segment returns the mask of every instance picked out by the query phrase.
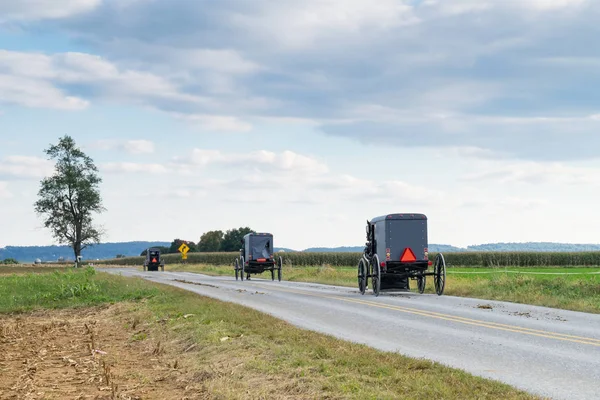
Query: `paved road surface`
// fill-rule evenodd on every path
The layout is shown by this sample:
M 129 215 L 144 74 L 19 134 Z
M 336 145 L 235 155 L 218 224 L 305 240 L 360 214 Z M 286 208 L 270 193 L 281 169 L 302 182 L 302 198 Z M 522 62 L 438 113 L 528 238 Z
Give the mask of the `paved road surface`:
M 377 299 L 368 292 L 362 297 L 357 289 L 314 284 L 271 281 L 253 277 L 251 281 L 237 281 L 232 277 L 215 277 L 183 272 L 151 272 L 125 268 L 121 269 L 104 269 L 108 272 L 138 277 L 183 288 L 210 297 L 242 304 L 270 314 L 301 327 L 325 333 L 343 339 L 366 344 L 387 351 L 396 351 L 413 357 L 430 359 L 465 370 L 476 375 L 499 380 L 530 392 L 556 399 L 600 399 L 600 315 L 572 312 L 539 307 L 448 296 L 420 295 L 413 293 L 382 293 Z

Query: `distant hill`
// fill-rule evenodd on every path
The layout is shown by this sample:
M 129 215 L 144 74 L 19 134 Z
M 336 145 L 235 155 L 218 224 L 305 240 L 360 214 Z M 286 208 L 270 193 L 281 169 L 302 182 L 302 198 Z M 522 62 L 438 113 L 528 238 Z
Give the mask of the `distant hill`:
M 571 252 L 594 251 L 600 251 L 600 244 L 571 244 L 547 242 L 528 242 L 524 243 L 496 243 L 476 245 L 469 246 L 464 250 L 469 251 L 522 251 L 545 252 Z
M 275 248 L 274 251 L 277 252 L 282 252 L 280 251 L 287 252 L 296 252 L 296 250 L 294 250 L 287 248 Z
M 438 244 L 429 244 L 429 252 L 442 252 L 446 253 L 457 252 L 482 251 L 498 252 L 521 251 L 544 252 L 571 252 L 594 251 L 600 251 L 600 244 L 573 244 L 546 242 L 534 242 L 516 243 L 511 242 L 509 243 L 493 243 L 467 246 L 466 248 L 463 248 L 450 245 Z M 354 247 L 318 248 L 310 248 L 303 251 L 305 252 L 363 252 L 363 246 L 357 246 Z
M 572 244 L 545 242 L 529 242 L 525 243 L 492 243 L 468 246 L 464 248 L 441 244 L 429 244 L 429 252 L 442 252 L 446 253 L 476 251 L 493 251 L 497 252 L 512 251 L 561 252 L 600 251 L 600 244 Z M 60 257 L 68 261 L 74 260 L 71 248 L 66 246 L 28 246 L 24 247 L 14 246 L 8 246 L 0 249 L 0 260 L 11 258 L 21 262 L 32 262 L 38 258 L 42 261 L 57 261 Z M 120 254 L 128 257 L 139 256 L 142 251 L 153 246 L 170 246 L 170 242 L 159 242 L 135 241 L 134 242 L 104 243 L 91 247 L 83 251 L 83 258 L 87 260 L 106 259 L 111 259 Z M 363 246 L 346 246 L 333 248 L 319 247 L 305 249 L 303 252 L 363 252 Z M 275 251 L 295 252 L 296 250 L 285 248 L 276 248 Z
M 67 260 L 74 260 L 73 250 L 67 246 L 8 246 L 4 248 L 0 248 L 0 260 L 11 258 L 21 262 L 32 262 L 39 258 L 42 261 L 56 261 L 61 257 Z M 152 246 L 170 246 L 170 242 L 149 242 L 138 241 L 134 242 L 106 243 L 99 244 L 83 250 L 82 255 L 84 259 L 90 260 L 115 258 L 117 255 L 132 256 L 139 256 L 142 251 Z

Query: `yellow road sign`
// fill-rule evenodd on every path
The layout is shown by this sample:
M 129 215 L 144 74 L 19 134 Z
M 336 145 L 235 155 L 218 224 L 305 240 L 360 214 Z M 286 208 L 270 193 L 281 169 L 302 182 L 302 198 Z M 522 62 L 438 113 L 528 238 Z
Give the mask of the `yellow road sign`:
M 184 243 L 182 243 L 180 247 L 179 246 L 178 251 L 185 255 L 189 250 L 189 246 L 188 246 Z
M 187 254 L 186 253 L 182 253 L 182 260 L 186 260 L 187 258 Z

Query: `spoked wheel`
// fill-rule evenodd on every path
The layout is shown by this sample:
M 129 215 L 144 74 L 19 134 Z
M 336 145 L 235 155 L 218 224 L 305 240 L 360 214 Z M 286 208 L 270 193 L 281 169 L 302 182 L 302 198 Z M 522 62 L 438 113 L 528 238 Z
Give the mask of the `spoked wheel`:
M 367 287 L 367 265 L 364 259 L 365 258 L 361 258 L 358 265 L 358 287 L 361 294 L 364 295 Z
M 417 277 L 417 283 L 418 293 L 423 294 L 425 290 L 426 284 L 426 276 L 419 276 L 421 277 Z
M 239 263 L 238 259 L 236 259 L 234 265 L 235 275 L 236 281 L 238 280 L 239 270 Z
M 282 270 L 283 260 L 282 262 L 282 257 L 279 257 L 278 262 L 278 270 L 277 268 L 278 281 L 281 281 Z
M 244 257 L 240 257 L 239 265 L 240 279 L 242 282 L 244 279 Z
M 376 255 L 372 258 L 371 265 L 372 270 L 371 277 L 373 291 L 373 294 L 377 297 L 379 296 L 381 284 L 381 268 L 378 256 Z
M 436 257 L 434 265 L 434 283 L 436 292 L 439 297 L 443 294 L 445 287 L 446 271 L 446 267 L 445 260 L 442 254 L 440 252 Z

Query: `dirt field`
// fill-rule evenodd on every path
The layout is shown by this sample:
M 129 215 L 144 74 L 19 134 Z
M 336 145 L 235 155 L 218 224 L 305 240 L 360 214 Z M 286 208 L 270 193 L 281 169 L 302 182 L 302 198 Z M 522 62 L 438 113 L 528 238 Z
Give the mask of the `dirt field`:
M 44 311 L 18 316 L 0 316 L 0 399 L 212 399 L 202 388 L 202 378 L 186 372 L 186 355 L 181 351 L 176 355 L 168 345 L 160 345 L 160 338 L 145 340 L 150 333 L 142 326 L 136 326 L 135 321 L 126 321 L 118 314 L 123 305 L 59 311 Z

